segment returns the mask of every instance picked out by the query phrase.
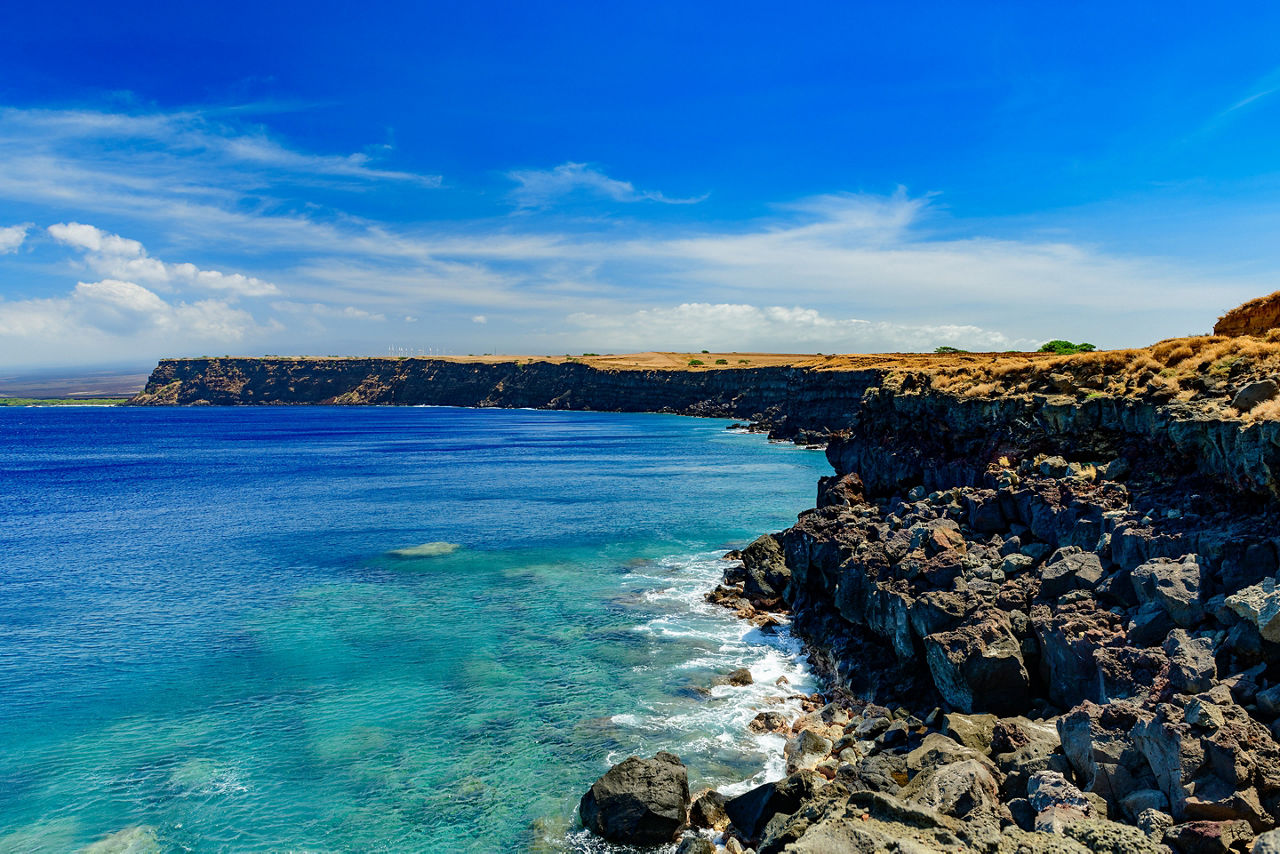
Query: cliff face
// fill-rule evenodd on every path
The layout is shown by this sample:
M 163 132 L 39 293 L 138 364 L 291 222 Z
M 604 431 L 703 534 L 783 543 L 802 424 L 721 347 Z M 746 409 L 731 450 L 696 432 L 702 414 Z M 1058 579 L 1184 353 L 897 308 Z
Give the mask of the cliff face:
M 1214 334 L 1222 336 L 1239 336 L 1244 335 L 1261 336 L 1280 325 L 1280 291 L 1248 302 L 1228 312 L 1218 320 L 1214 327 Z
M 429 405 L 675 413 L 755 420 L 783 438 L 833 433 L 831 460 L 840 473 L 859 472 L 871 487 L 887 491 L 910 482 L 933 486 L 977 483 L 989 462 L 1012 450 L 1063 454 L 1069 459 L 1098 459 L 1124 452 L 1158 460 L 1170 471 L 1194 471 L 1238 492 L 1275 496 L 1280 488 L 1280 422 L 1265 419 L 1248 423 L 1205 413 L 1204 407 L 1157 398 L 1118 397 L 1090 392 L 1071 395 L 1017 394 L 994 397 L 968 397 L 932 389 L 928 374 L 903 372 L 888 359 L 884 368 L 829 370 L 782 366 L 720 370 L 604 370 L 582 363 L 519 362 L 469 363 L 428 359 L 320 359 L 218 358 L 161 361 L 142 392 L 131 401 L 136 405 Z
M 423 405 L 676 413 L 719 417 L 764 419 L 792 430 L 832 431 L 848 421 L 850 409 L 883 375 L 877 370 L 817 372 L 795 367 L 768 367 L 705 371 L 653 370 L 603 370 L 579 363 L 531 362 L 466 363 L 427 359 L 316 359 L 226 358 L 165 360 L 153 372 L 144 391 L 130 402 L 135 405 L 261 405 L 278 404 L 381 405 Z

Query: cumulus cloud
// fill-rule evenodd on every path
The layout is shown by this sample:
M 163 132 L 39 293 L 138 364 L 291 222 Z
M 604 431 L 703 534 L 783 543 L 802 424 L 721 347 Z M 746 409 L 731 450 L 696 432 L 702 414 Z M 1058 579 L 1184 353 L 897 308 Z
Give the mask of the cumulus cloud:
M 0 254 L 8 254 L 16 252 L 22 245 L 31 226 L 30 224 L 23 224 L 0 228 Z
M 221 291 L 233 296 L 256 297 L 278 294 L 280 290 L 272 283 L 235 273 L 230 274 L 215 270 L 203 270 L 190 263 L 168 264 L 149 256 L 140 242 L 104 231 L 92 225 L 71 222 L 52 225 L 46 230 L 58 242 L 84 252 L 87 265 L 98 274 L 111 279 L 144 283 L 164 288 L 187 286 L 203 290 Z
M 235 343 L 260 328 L 250 314 L 224 301 L 215 299 L 169 302 L 153 291 L 132 282 L 106 279 L 98 282 L 81 282 L 65 297 L 0 302 L 0 338 L 22 339 L 71 350 L 113 337 L 134 337 L 153 346 L 157 343 Z
M 1026 347 L 1038 342 L 1028 339 L 1011 339 L 1003 333 L 975 326 L 952 324 L 918 325 L 830 316 L 812 308 L 737 304 L 684 303 L 679 305 L 612 314 L 576 313 L 568 317 L 574 340 L 584 339 L 614 351 L 641 349 L 800 352 L 849 352 L 922 351 L 945 345 L 974 350 L 1002 350 Z
M 478 324 L 486 324 L 488 320 L 487 316 L 483 315 L 474 315 L 471 319 L 472 322 Z
M 545 207 L 569 196 L 580 194 L 622 202 L 652 201 L 667 204 L 694 204 L 707 199 L 706 195 L 687 198 L 674 198 L 657 191 L 638 190 L 631 182 L 615 179 L 584 163 L 568 162 L 547 170 L 513 170 L 506 174 L 520 186 L 511 192 L 511 198 L 522 208 L 536 208 Z

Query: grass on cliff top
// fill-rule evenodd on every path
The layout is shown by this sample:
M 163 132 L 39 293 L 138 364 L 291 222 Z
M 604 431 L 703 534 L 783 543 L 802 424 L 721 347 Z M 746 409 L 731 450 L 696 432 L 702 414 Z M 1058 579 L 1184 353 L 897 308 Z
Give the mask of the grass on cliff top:
M 63 406 L 70 405 L 83 406 L 87 405 L 98 406 L 113 406 L 123 404 L 128 398 L 121 397 L 117 398 L 34 398 L 12 397 L 0 397 L 0 406 Z
M 1155 397 L 1186 402 L 1198 402 L 1217 414 L 1225 414 L 1234 390 L 1253 381 L 1280 374 L 1280 329 L 1273 329 L 1261 337 L 1200 336 L 1165 340 L 1149 347 L 1092 352 L 1032 361 L 1020 356 L 974 358 L 965 364 L 942 366 L 928 371 L 930 388 L 971 397 L 983 397 L 1025 393 L 1048 392 L 1088 397 L 1102 394 L 1129 397 Z M 1280 419 L 1280 398 L 1258 406 L 1243 417 L 1247 420 Z

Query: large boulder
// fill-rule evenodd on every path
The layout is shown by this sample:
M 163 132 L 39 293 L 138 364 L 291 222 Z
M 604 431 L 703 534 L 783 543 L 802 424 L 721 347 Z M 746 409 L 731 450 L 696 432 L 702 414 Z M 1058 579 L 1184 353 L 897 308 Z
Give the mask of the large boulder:
M 1164 651 L 1169 657 L 1169 684 L 1177 693 L 1196 694 L 1207 691 L 1212 687 L 1218 676 L 1212 643 L 1208 638 L 1191 638 L 1183 629 L 1176 629 L 1170 633 L 1164 645 Z
M 1232 611 L 1255 627 L 1263 639 L 1273 642 L 1280 642 L 1280 593 L 1274 580 L 1268 577 L 1259 584 L 1241 590 L 1226 598 L 1226 604 Z
M 1027 706 L 1030 679 L 1022 655 L 1021 644 L 1013 634 L 1007 617 L 1002 612 L 980 623 L 964 625 L 950 631 L 936 633 L 925 638 L 927 663 L 938 691 L 948 703 L 961 712 L 970 713 L 981 710 L 1007 714 L 1020 712 Z
M 1101 705 L 1086 701 L 1058 720 L 1057 724 L 1063 750 L 1082 788 L 1105 798 L 1111 810 L 1119 810 L 1122 798 L 1136 789 L 1156 788 L 1156 781 L 1145 756 L 1133 743 L 1130 733 L 1136 723 L 1144 719 L 1144 712 L 1134 703 L 1123 700 Z
M 786 565 L 784 553 L 778 540 L 769 534 L 758 538 L 740 553 L 745 569 L 743 596 L 754 602 L 768 602 L 781 599 L 786 593 L 791 577 L 791 572 Z
M 1164 558 L 1155 558 L 1133 569 L 1130 577 L 1136 594 L 1141 603 L 1157 602 L 1179 626 L 1187 629 L 1204 618 L 1204 609 L 1201 600 L 1203 568 L 1197 555 L 1187 555 L 1179 560 Z
M 825 782 L 821 776 L 812 771 L 804 770 L 790 775 L 782 780 L 764 784 L 726 802 L 725 809 L 734 827 L 750 840 L 756 838 L 775 815 L 789 815 L 796 812 L 804 802 L 820 789 Z
M 786 742 L 784 752 L 788 774 L 801 770 L 812 769 L 829 756 L 834 744 L 830 739 L 810 728 L 805 728 Z
M 1056 599 L 1066 593 L 1078 589 L 1094 589 L 1105 574 L 1099 556 L 1090 552 L 1063 553 L 1059 551 L 1041 571 L 1040 597 L 1051 600 Z
M 1155 715 L 1136 724 L 1133 729 L 1133 739 L 1154 772 L 1160 788 L 1168 798 L 1174 818 L 1180 821 L 1247 820 L 1257 831 L 1275 826 L 1275 819 L 1263 804 L 1274 804 L 1280 794 L 1280 748 L 1266 727 L 1254 720 L 1244 709 L 1233 702 L 1225 686 L 1217 686 L 1212 691 L 1198 695 L 1184 705 L 1169 703 L 1157 705 Z
M 975 815 L 1003 816 L 1008 812 L 1000 800 L 1000 785 L 990 761 L 983 757 L 981 761 L 977 759 L 967 759 L 923 771 L 910 781 L 899 793 L 899 797 L 908 803 L 934 810 L 942 814 L 962 819 Z
M 579 810 L 584 826 L 609 841 L 634 845 L 657 845 L 672 842 L 685 825 L 690 804 L 690 794 L 685 767 L 678 757 L 666 752 L 659 752 L 651 759 L 631 757 L 614 766 L 593 784 L 581 800 Z

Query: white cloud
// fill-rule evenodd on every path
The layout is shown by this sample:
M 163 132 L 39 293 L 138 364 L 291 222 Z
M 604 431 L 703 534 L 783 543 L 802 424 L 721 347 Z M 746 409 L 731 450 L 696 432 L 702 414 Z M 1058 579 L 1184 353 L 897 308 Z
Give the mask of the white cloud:
M 5 227 L 0 227 L 0 255 L 14 253 L 21 247 L 31 226 L 29 223 Z
M 630 182 L 614 179 L 584 163 L 568 162 L 548 170 L 513 170 L 506 174 L 519 185 L 510 195 L 522 209 L 544 207 L 560 199 L 577 193 L 610 199 L 621 202 L 653 201 L 668 204 L 694 204 L 707 199 L 706 195 L 688 198 L 671 198 L 657 191 L 640 191 Z
M 180 348 L 191 343 L 234 343 L 243 340 L 248 334 L 263 331 L 249 313 L 224 301 L 211 299 L 171 303 L 156 293 L 136 283 L 110 279 L 94 282 L 80 282 L 67 296 L 32 300 L 0 301 L 0 340 L 7 338 L 26 347 L 34 346 L 50 353 L 86 351 L 91 353 L 98 346 L 122 339 L 136 340 L 150 347 Z
M 719 351 L 824 352 L 854 353 L 931 350 L 944 344 L 975 350 L 1002 350 L 1026 347 L 1039 342 L 1029 339 L 1012 339 L 1001 333 L 972 326 L 950 324 L 918 325 L 828 316 L 812 308 L 734 304 L 685 303 L 680 305 L 613 314 L 576 313 L 567 319 L 575 328 L 565 335 L 575 340 L 584 340 L 616 352 L 631 350 L 661 350 L 692 351 L 710 349 Z
M 471 322 L 478 324 L 486 324 L 488 319 L 485 315 L 476 315 L 471 318 Z
M 73 222 L 52 225 L 46 230 L 54 239 L 68 246 L 84 251 L 87 265 L 98 274 L 112 279 L 139 282 L 162 287 L 188 286 L 203 290 L 221 291 L 235 296 L 256 297 L 278 294 L 279 290 L 274 284 L 236 273 L 229 274 L 214 270 L 201 270 L 191 263 L 168 264 L 150 257 L 140 242 L 109 233 L 90 225 Z
M 57 176 L 56 166 L 71 159 L 94 167 L 61 173 L 109 186 L 153 187 L 177 194 L 203 195 L 219 192 L 213 189 L 231 183 L 259 188 L 284 182 L 335 186 L 389 182 L 432 188 L 441 186 L 441 176 L 377 168 L 366 154 L 332 155 L 313 154 L 292 149 L 271 138 L 263 128 L 226 124 L 210 113 L 195 111 L 163 113 L 107 113 L 88 110 L 56 110 L 0 108 L 0 151 L 8 154 L 11 168 L 3 171 L 12 179 L 26 171 L 29 186 L 38 186 Z M 191 171 L 198 168 L 208 178 L 190 184 Z M 124 167 L 112 174 L 102 168 L 108 163 Z
M 90 324 L 91 307 L 124 328 L 145 295 L 104 288 L 72 297 L 71 284 L 121 282 L 140 287 L 170 306 L 144 337 L 95 338 L 96 358 L 153 357 L 159 340 L 170 353 L 181 346 L 180 324 L 225 336 L 237 329 L 269 351 L 382 352 L 386 344 L 370 320 L 418 321 L 414 334 L 464 352 L 481 349 L 473 316 L 500 331 L 505 346 L 532 352 L 692 346 L 678 338 L 719 335 L 717 348 L 852 349 L 929 349 L 942 343 L 972 348 L 1066 336 L 1115 347 L 1207 330 L 1216 315 L 1249 297 L 1275 289 L 1269 259 L 1255 261 L 1252 274 L 1169 258 L 1143 257 L 1070 240 L 1070 232 L 997 234 L 989 223 L 957 220 L 926 196 L 829 193 L 781 205 L 760 218 L 677 226 L 663 221 L 661 204 L 630 206 L 643 219 L 565 220 L 542 211 L 567 196 L 627 202 L 681 202 L 579 163 L 511 173 L 522 216 L 406 222 L 367 218 L 324 206 L 314 190 L 390 184 L 399 192 L 433 183 L 434 177 L 382 169 L 365 157 L 294 152 L 263 131 L 193 113 L 122 115 L 84 111 L 0 110 L 0 214 L 24 220 L 40 209 L 59 211 L 49 236 L 78 253 L 73 277 L 52 283 L 36 240 L 20 243 L 22 259 L 0 258 L 22 273 L 0 270 L 9 302 L 0 302 L 0 332 L 21 343 L 0 342 L 0 361 L 11 364 L 36 359 L 28 331 L 44 329 L 51 352 L 75 337 L 59 319 L 69 312 L 86 339 L 109 334 Z M 144 243 L 180 260 L 216 257 L 218 270 L 151 257 Z M 274 328 L 273 312 L 288 316 L 287 341 L 254 338 Z M 281 296 L 271 280 L 286 283 L 293 310 L 250 298 Z M 115 222 L 128 238 L 83 223 Z
M 308 304 L 285 301 L 272 302 L 272 308 L 283 313 L 309 315 L 319 317 L 377 321 L 385 321 L 387 317 L 383 313 L 372 312 L 352 306 L 336 306 L 320 303 L 312 303 Z

